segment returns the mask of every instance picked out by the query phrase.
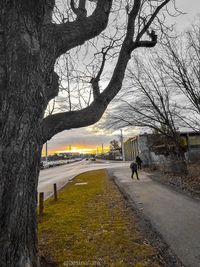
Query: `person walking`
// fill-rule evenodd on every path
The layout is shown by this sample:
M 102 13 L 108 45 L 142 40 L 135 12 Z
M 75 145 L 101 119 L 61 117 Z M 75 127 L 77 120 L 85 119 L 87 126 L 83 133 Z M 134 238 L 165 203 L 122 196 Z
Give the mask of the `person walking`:
M 136 173 L 136 177 L 138 181 L 139 179 L 137 169 L 137 163 L 133 161 L 130 165 L 130 167 L 132 171 L 131 177 L 133 180 L 133 176 L 135 172 Z
M 142 160 L 137 154 L 136 159 L 136 161 L 138 169 L 139 170 L 141 170 L 142 166 Z

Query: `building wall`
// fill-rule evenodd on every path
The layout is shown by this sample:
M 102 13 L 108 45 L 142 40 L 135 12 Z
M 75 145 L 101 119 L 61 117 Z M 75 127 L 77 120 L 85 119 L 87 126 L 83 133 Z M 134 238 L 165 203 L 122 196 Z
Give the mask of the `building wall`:
M 132 137 L 134 138 L 129 138 L 124 144 L 124 150 L 125 156 L 125 160 L 130 161 L 135 160 L 135 158 L 138 154 L 138 137 Z
M 191 133 L 187 134 L 187 138 L 188 152 L 187 150 L 185 157 L 186 155 L 186 159 L 190 162 L 196 162 L 200 160 L 200 135 L 199 135 L 195 133 Z
M 149 149 L 149 145 L 151 142 L 151 138 L 154 136 L 150 134 L 145 134 L 137 136 L 130 138 L 124 143 L 125 159 L 130 161 L 131 160 L 135 160 L 135 159 L 138 154 L 141 158 L 144 166 L 163 166 L 163 169 L 167 168 L 172 161 L 170 158 L 163 155 L 157 155 Z M 200 134 L 196 133 L 184 133 L 182 134 L 184 145 L 186 145 L 188 150 L 185 154 L 186 160 L 189 162 L 195 162 L 200 161 Z

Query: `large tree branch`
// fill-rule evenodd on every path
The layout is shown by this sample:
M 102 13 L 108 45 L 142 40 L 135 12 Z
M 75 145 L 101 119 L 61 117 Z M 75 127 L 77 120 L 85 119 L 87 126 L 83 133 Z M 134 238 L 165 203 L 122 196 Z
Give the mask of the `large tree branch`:
M 120 90 L 122 86 L 122 84 L 124 77 L 126 68 L 129 60 L 130 60 L 131 56 L 131 52 L 136 48 L 134 45 L 133 39 L 135 32 L 135 21 L 139 12 L 141 4 L 141 0 L 135 0 L 134 3 L 133 7 L 130 13 L 129 14 L 128 20 L 127 31 L 124 41 L 121 48 L 118 60 L 111 79 L 110 82 L 107 87 L 102 93 L 102 94 L 108 103 L 115 97 Z
M 51 24 L 52 31 L 50 31 L 54 37 L 55 42 L 57 45 L 56 53 L 56 57 L 58 57 L 76 46 L 84 44 L 84 42 L 98 35 L 105 29 L 107 25 L 111 7 L 112 5 L 112 0 L 100 0 L 97 4 L 96 8 L 92 15 L 88 17 L 84 16 L 80 19 L 78 19 L 72 22 L 67 22 L 59 25 L 55 24 Z
M 50 139 L 56 134 L 62 131 L 71 129 L 72 128 L 78 128 L 88 126 L 95 123 L 96 122 L 100 119 L 104 112 L 107 106 L 107 105 L 103 98 L 99 97 L 96 101 L 92 102 L 92 104 L 85 108 L 81 110 L 75 111 L 65 112 L 52 115 L 46 117 L 43 122 L 43 143 Z
M 86 0 L 80 0 L 79 2 L 79 6 L 77 9 L 75 6 L 74 0 L 71 0 L 70 4 L 73 11 L 76 15 L 78 20 L 85 18 L 87 15 L 87 11 L 85 7 L 86 4 Z
M 111 79 L 108 85 L 102 93 L 95 96 L 95 100 L 86 108 L 79 111 L 70 112 L 66 112 L 49 116 L 44 119 L 43 130 L 43 138 L 44 142 L 49 139 L 56 134 L 64 130 L 86 126 L 90 125 L 96 122 L 100 119 L 108 105 L 121 89 L 126 69 L 128 62 L 131 57 L 131 52 L 138 47 L 138 43 L 133 42 L 133 38 L 135 33 L 135 21 L 139 13 L 141 5 L 141 0 L 135 0 L 132 10 L 129 14 L 127 30 L 126 36 L 123 43 L 120 51 L 118 60 Z M 153 47 L 156 43 L 155 39 L 151 38 L 153 39 L 148 42 L 152 42 Z
M 157 36 L 153 30 L 150 34 L 148 34 L 151 39 L 152 40 L 146 40 L 136 41 L 134 44 L 135 47 L 154 47 L 157 43 Z
M 70 112 L 66 112 L 52 115 L 45 118 L 43 124 L 43 141 L 45 142 L 53 136 L 61 131 L 73 128 L 77 128 L 90 125 L 96 122 L 100 119 L 104 112 L 108 104 L 119 91 L 122 85 L 122 81 L 124 77 L 124 73 L 128 62 L 130 58 L 131 51 L 129 51 L 133 43 L 132 39 L 134 34 L 134 23 L 140 8 L 141 0 L 135 0 L 134 10 L 130 13 L 129 18 L 128 28 L 125 40 L 122 46 L 117 65 L 116 67 L 110 83 L 103 93 L 99 94 L 99 97 L 95 96 L 95 100 L 93 101 L 91 105 L 86 108 L 79 111 Z
M 127 31 L 127 33 L 124 41 L 122 47 L 117 64 L 110 82 L 107 87 L 102 94 L 104 94 L 108 102 L 110 102 L 115 96 L 119 91 L 121 89 L 122 83 L 127 65 L 132 51 L 139 47 L 153 47 L 156 45 L 157 41 L 157 36 L 154 31 L 149 32 L 149 28 L 156 17 L 160 11 L 170 0 L 166 0 L 161 3 L 155 10 L 151 16 L 151 17 L 144 28 L 137 35 L 134 42 L 133 39 L 135 32 L 135 20 L 140 10 L 141 5 L 141 1 L 140 0 L 136 0 L 132 9 L 129 15 Z M 140 40 L 146 31 L 147 34 L 150 38 L 150 40 Z
M 100 89 L 99 84 L 100 78 L 103 72 L 106 61 L 106 57 L 108 52 L 112 47 L 112 45 L 110 45 L 107 47 L 102 49 L 102 60 L 100 68 L 96 76 L 97 77 L 92 78 L 90 82 L 92 86 L 93 92 L 93 99 L 95 100 L 99 97 L 100 93 Z

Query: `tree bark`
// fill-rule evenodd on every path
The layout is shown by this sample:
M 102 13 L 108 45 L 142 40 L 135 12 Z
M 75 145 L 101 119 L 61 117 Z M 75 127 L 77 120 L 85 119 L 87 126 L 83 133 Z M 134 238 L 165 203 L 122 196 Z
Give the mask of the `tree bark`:
M 84 23 L 88 36 L 84 37 L 84 33 L 79 37 L 78 42 L 82 43 L 87 39 L 91 38 L 102 31 L 107 25 L 108 17 L 112 1 L 110 0 L 104 0 L 104 5 L 99 2 L 98 9 L 90 18 L 84 18 L 84 22 L 77 22 L 60 25 L 51 24 L 51 15 L 54 4 L 54 0 L 49 0 L 45 1 L 39 0 L 34 1 L 30 0 L 24 1 L 21 0 L 17 1 L 5 1 L 0 3 L 0 267 L 39 267 L 37 243 L 37 188 L 41 154 L 42 144 L 43 146 L 42 124 L 46 107 L 50 99 L 54 98 L 58 93 L 58 76 L 54 71 L 54 65 L 58 55 L 59 40 L 55 40 L 55 31 L 59 35 L 57 28 L 61 28 L 67 34 L 62 36 L 62 44 L 60 40 L 60 46 L 67 51 L 68 46 L 72 47 L 77 45 L 76 41 L 77 33 L 71 26 L 78 28 Z M 95 20 L 95 16 L 98 16 L 98 20 Z M 93 20 L 97 23 L 93 25 Z M 102 15 L 103 23 L 101 21 Z
M 14 139 L 17 141 L 13 141 L 10 145 L 4 144 L 3 147 L 1 169 L 0 198 L 1 202 L 0 215 L 0 227 L 1 231 L 0 242 L 0 267 L 15 267 L 30 266 L 35 267 L 39 266 L 37 246 L 37 222 L 36 218 L 37 196 L 37 184 L 38 180 L 41 146 L 38 146 L 38 141 L 35 137 L 35 132 L 28 136 L 28 139 L 19 137 L 19 135 L 15 134 Z M 21 144 L 17 143 L 20 138 Z
M 37 248 L 37 222 L 36 218 L 37 198 L 37 187 L 41 150 L 42 146 L 41 123 L 46 105 L 44 94 L 45 84 L 41 70 L 40 51 L 40 32 L 39 28 L 40 20 L 40 12 L 37 17 L 33 16 L 35 8 L 39 13 L 40 9 L 39 1 L 33 5 L 29 0 L 24 5 L 23 1 L 15 2 L 12 6 L 6 2 L 1 11 L 4 15 L 1 14 L 1 33 L 0 40 L 1 44 L 0 57 L 1 66 L 0 85 L 0 157 L 1 161 L 0 166 L 0 267 L 35 267 L 39 266 Z

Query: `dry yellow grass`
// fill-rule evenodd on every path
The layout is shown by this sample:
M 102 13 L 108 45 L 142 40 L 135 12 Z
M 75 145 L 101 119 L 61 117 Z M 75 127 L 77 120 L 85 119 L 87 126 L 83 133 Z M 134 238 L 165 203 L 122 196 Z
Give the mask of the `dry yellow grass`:
M 123 198 L 105 170 L 100 170 L 82 174 L 77 177 L 63 189 L 59 193 L 59 199 L 56 203 L 51 199 L 47 200 L 45 204 L 45 213 L 43 217 L 39 219 L 39 241 L 40 253 L 45 257 L 50 258 L 60 266 L 92 266 L 125 267 L 155 267 L 159 266 L 155 250 L 147 243 L 144 240 L 136 229 L 136 226 L 130 211 L 126 206 Z M 76 183 L 88 183 L 84 185 L 76 185 Z

